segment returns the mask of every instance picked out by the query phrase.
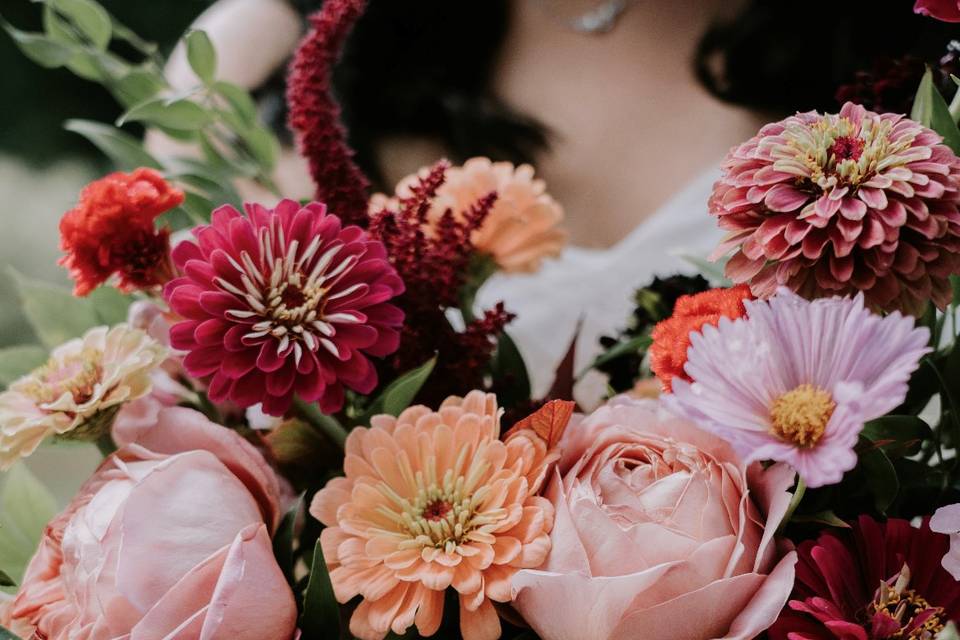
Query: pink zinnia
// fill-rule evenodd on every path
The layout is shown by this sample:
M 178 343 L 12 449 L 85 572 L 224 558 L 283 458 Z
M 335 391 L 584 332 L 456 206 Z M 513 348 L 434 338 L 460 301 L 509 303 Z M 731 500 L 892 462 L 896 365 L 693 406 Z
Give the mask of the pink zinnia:
M 403 283 L 388 262 L 384 247 L 356 226 L 342 227 L 340 219 L 315 202 L 302 207 L 292 200 L 283 200 L 272 210 L 257 204 L 246 204 L 246 216 L 227 205 L 214 211 L 211 224 L 194 229 L 197 242 L 183 242 L 173 250 L 174 261 L 184 276 L 169 283 L 164 293 L 173 310 L 186 319 L 171 328 L 171 344 L 187 353 L 183 365 L 192 376 L 209 380 L 209 397 L 216 402 L 230 400 L 244 407 L 262 402 L 264 413 L 282 416 L 296 395 L 307 402 L 317 402 L 325 413 L 342 408 L 345 387 L 369 394 L 377 385 L 377 373 L 367 356 L 385 356 L 397 349 L 403 313 L 388 301 L 403 292 Z
M 907 393 L 907 381 L 927 349 L 928 331 L 897 311 L 883 318 L 864 308 L 863 296 L 806 301 L 783 287 L 768 301 L 745 301 L 748 316 L 734 321 L 722 317 L 717 326 L 705 325 L 700 332 L 691 334 L 685 371 L 693 383 L 679 377 L 673 378 L 673 394 L 664 397 L 671 408 L 731 443 L 745 461 L 774 460 L 789 462 L 811 488 L 838 482 L 858 461 L 854 448 L 865 421 L 882 416 L 900 404 Z
M 925 519 L 918 528 L 901 519 L 891 519 L 882 524 L 866 516 L 861 516 L 848 530 L 830 530 L 800 545 L 794 590 L 790 600 L 767 635 L 773 640 L 828 640 L 923 639 L 936 638 L 948 622 L 960 619 L 960 584 L 938 564 L 948 545 L 947 536 L 932 532 Z
M 725 272 L 734 282 L 748 282 L 757 296 L 767 297 L 783 284 L 806 298 L 863 292 L 868 306 L 885 310 L 921 311 L 931 298 L 942 309 L 952 297 L 948 276 L 960 270 L 960 161 L 936 133 L 900 115 L 874 113 L 848 102 L 838 114 L 802 113 L 765 126 L 755 137 L 731 151 L 722 166 L 723 174 L 715 187 L 708 207 L 728 234 L 714 256 L 733 253 Z

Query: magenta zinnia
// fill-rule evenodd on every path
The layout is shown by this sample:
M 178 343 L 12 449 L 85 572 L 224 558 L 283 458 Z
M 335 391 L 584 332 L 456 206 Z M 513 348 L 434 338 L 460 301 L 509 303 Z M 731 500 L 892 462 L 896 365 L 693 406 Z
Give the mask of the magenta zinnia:
M 815 640 L 934 639 L 949 621 L 960 620 L 960 585 L 939 563 L 948 546 L 948 536 L 931 531 L 926 521 L 914 528 L 907 520 L 893 519 L 881 524 L 866 516 L 861 516 L 849 530 L 830 530 L 800 545 L 794 591 L 780 617 L 768 633 L 771 640 Z
M 214 211 L 211 224 L 194 229 L 195 241 L 177 245 L 172 256 L 184 276 L 169 283 L 164 293 L 173 310 L 185 319 L 171 329 L 171 345 L 188 352 L 183 363 L 190 375 L 209 380 L 209 397 L 216 402 L 230 400 L 244 407 L 262 402 L 265 413 L 279 416 L 288 409 L 295 394 L 307 402 L 318 402 L 323 412 L 334 412 L 343 405 L 344 387 L 366 394 L 374 390 L 378 376 L 368 356 L 385 356 L 397 349 L 403 313 L 388 301 L 403 292 L 403 284 L 386 257 L 385 248 L 356 226 L 342 227 L 339 217 L 326 213 L 324 204 L 312 203 L 302 207 L 292 200 L 281 201 L 273 211 L 257 204 L 247 204 L 245 216 L 229 205 Z
M 722 228 L 730 232 L 714 256 L 734 252 L 725 270 L 735 282 L 748 282 L 758 297 L 768 296 L 781 284 L 808 298 L 862 291 L 869 306 L 885 310 L 920 311 L 930 298 L 942 309 L 952 298 L 948 277 L 960 269 L 960 161 L 936 133 L 900 115 L 874 113 L 848 102 L 838 114 L 802 113 L 764 127 L 759 134 L 730 152 L 722 166 L 723 174 L 715 186 L 709 206 Z

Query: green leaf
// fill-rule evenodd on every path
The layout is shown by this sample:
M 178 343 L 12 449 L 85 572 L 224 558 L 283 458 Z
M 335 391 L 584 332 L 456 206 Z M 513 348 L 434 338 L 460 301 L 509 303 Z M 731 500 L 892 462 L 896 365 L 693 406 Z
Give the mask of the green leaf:
M 315 545 L 310 575 L 306 590 L 304 594 L 303 611 L 301 615 L 299 627 L 303 633 L 305 638 L 339 638 L 340 621 L 339 607 L 335 597 L 323 555 L 319 538 Z
M 867 422 L 861 432 L 862 436 L 881 448 L 889 455 L 897 457 L 916 454 L 922 442 L 933 435 L 932 430 L 922 419 L 911 415 L 887 415 L 880 418 Z
M 950 113 L 949 108 L 936 86 L 929 66 L 922 79 L 916 95 L 911 113 L 911 118 L 935 131 L 944 138 L 944 143 L 956 153 L 960 154 L 960 132 Z
M 214 203 L 207 198 L 193 191 L 185 191 L 185 197 L 181 207 L 187 213 L 193 225 L 209 223 L 212 212 L 215 207 Z
M 714 261 L 709 261 L 697 256 L 684 254 L 680 254 L 679 257 L 697 268 L 698 272 L 713 285 L 717 287 L 730 287 L 734 283 L 725 276 L 725 266 L 729 259 L 728 257 L 721 258 Z
M 99 320 L 98 324 L 112 325 L 127 321 L 129 308 L 133 301 L 131 296 L 125 295 L 113 287 L 101 286 L 90 293 L 87 298 L 92 304 Z
M 89 42 L 92 46 L 100 50 L 105 50 L 111 39 L 112 23 L 109 14 L 97 3 L 92 0 L 48 0 L 55 10 L 67 19 Z
M 869 485 L 874 495 L 874 502 L 878 512 L 885 513 L 896 497 L 899 490 L 899 481 L 894 467 L 889 458 L 883 450 L 867 441 L 867 448 L 860 453 L 860 463 L 867 477 Z
M 77 75 L 87 80 L 107 85 L 118 80 L 127 74 L 130 68 L 128 64 L 108 52 L 102 52 L 88 48 L 85 50 L 76 52 L 74 56 L 65 66 Z
M 88 299 L 74 297 L 68 289 L 52 284 L 28 278 L 11 269 L 10 272 L 17 287 L 25 314 L 36 335 L 45 346 L 52 348 L 81 335 L 88 329 L 101 324 L 93 303 Z
M 170 102 L 161 98 L 153 98 L 133 107 L 119 117 L 115 125 L 120 126 L 128 122 L 142 122 L 181 131 L 195 131 L 201 129 L 211 121 L 211 114 L 198 104 L 184 99 L 180 99 Z
M 262 126 L 258 125 L 243 131 L 239 132 L 246 148 L 265 172 L 269 173 L 274 169 L 280 150 L 279 142 L 272 132 Z
M 219 81 L 214 83 L 213 87 L 214 91 L 228 102 L 233 111 L 241 120 L 246 126 L 254 126 L 257 122 L 257 114 L 256 105 L 248 92 L 237 85 L 223 81 Z
M 14 634 L 10 631 L 4 627 L 0 626 L 0 640 L 20 640 L 20 637 Z
M 302 506 L 302 496 L 289 511 L 283 517 L 274 536 L 273 543 L 273 551 L 278 564 L 292 587 L 296 583 L 294 572 L 294 533 L 296 520 Z
M 46 525 L 58 511 L 56 501 L 46 488 L 21 462 L 11 468 L 3 477 L 3 484 L 0 490 L 0 566 L 15 580 L 21 580 L 26 566 L 35 550 Z
M 831 510 L 826 510 L 811 514 L 793 515 L 792 522 L 809 523 L 840 528 L 850 528 L 850 525 L 839 517 Z
M 491 372 L 498 395 L 498 400 L 502 407 L 510 407 L 529 400 L 531 393 L 531 385 L 526 365 L 518 348 L 508 333 L 504 332 L 499 337 L 496 349 L 490 364 Z
M 0 569 L 0 587 L 13 587 L 17 585 L 16 581 Z
M 143 69 L 133 69 L 112 84 L 111 91 L 119 101 L 126 107 L 130 107 L 148 100 L 154 97 L 166 88 L 166 83 L 161 75 L 154 71 Z
M 615 345 L 595 359 L 592 364 L 578 375 L 578 379 L 582 377 L 588 372 L 622 356 L 636 353 L 649 347 L 652 342 L 652 338 L 648 335 L 641 335 Z
M 402 375 L 395 380 L 373 401 L 360 421 L 367 422 L 372 415 L 382 414 L 397 416 L 410 405 L 432 372 L 436 362 L 436 356 L 419 367 Z
M 0 349 L 0 386 L 7 386 L 15 380 L 28 373 L 45 362 L 48 356 L 46 349 L 36 345 L 18 345 Z
M 74 56 L 74 49 L 51 39 L 43 34 L 20 31 L 5 21 L 1 22 L 4 29 L 12 38 L 17 46 L 25 56 L 40 66 L 47 68 L 58 68 L 67 63 Z
M 112 160 L 118 169 L 127 171 L 142 167 L 162 169 L 160 162 L 144 150 L 140 141 L 130 135 L 111 126 L 96 122 L 83 120 L 69 120 L 65 125 L 65 129 L 85 137 Z
M 193 71 L 204 84 L 211 84 L 214 80 L 217 62 L 215 49 L 207 34 L 201 30 L 191 30 L 185 37 L 188 61 Z
M 145 55 L 153 55 L 157 50 L 157 44 L 143 39 L 129 28 L 118 21 L 115 17 L 111 16 L 113 37 L 126 42 Z

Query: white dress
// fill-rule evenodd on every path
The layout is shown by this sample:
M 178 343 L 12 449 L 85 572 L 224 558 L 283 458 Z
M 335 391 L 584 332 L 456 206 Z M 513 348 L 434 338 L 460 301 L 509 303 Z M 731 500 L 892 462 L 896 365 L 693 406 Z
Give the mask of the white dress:
M 719 171 L 712 170 L 696 179 L 662 206 L 615 246 L 603 250 L 568 247 L 558 259 L 547 262 L 539 272 L 527 275 L 497 274 L 483 286 L 477 298 L 478 308 L 488 308 L 500 300 L 518 317 L 506 328 L 522 353 L 529 371 L 535 397 L 542 397 L 550 388 L 557 368 L 572 341 L 578 322 L 582 321 L 575 354 L 575 370 L 579 371 L 600 353 L 599 336 L 613 334 L 627 323 L 632 310 L 632 295 L 635 289 L 648 283 L 655 276 L 666 276 L 678 273 L 695 273 L 698 269 L 682 256 L 707 257 L 723 235 L 707 211 L 707 201 Z M 606 388 L 604 375 L 594 373 L 585 377 L 575 388 L 575 397 L 584 408 L 593 408 L 603 396 Z

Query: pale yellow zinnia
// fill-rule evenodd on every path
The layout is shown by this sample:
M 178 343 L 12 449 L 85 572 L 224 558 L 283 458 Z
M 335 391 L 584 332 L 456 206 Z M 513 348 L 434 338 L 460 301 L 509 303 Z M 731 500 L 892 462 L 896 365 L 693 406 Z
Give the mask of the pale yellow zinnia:
M 118 324 L 111 328 L 103 326 L 90 329 L 83 337 L 74 339 L 54 349 L 47 363 L 12 383 L 6 391 L 0 394 L 0 469 L 8 469 L 17 459 L 29 456 L 45 438 L 55 435 L 74 438 L 95 438 L 105 432 L 121 404 L 145 396 L 151 390 L 151 373 L 167 356 L 167 349 L 142 331 Z

